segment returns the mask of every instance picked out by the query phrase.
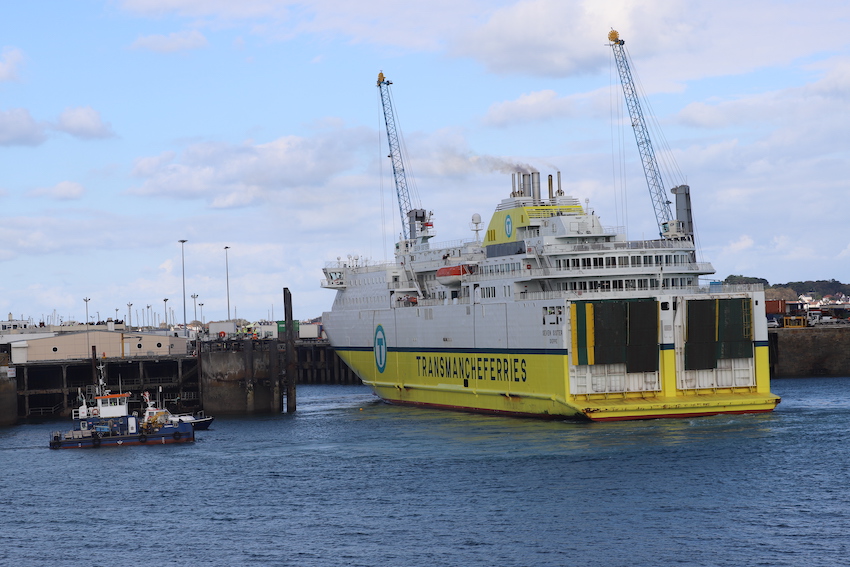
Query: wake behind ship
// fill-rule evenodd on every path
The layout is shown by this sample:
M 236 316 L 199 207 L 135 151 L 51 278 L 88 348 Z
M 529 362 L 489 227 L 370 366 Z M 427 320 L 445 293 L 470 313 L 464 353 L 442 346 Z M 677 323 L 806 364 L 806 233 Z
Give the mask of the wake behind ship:
M 690 190 L 685 184 L 674 188 L 677 218 L 661 221 L 659 239 L 630 241 L 621 229 L 603 226 L 598 215 L 561 190 L 560 173 L 548 176 L 548 196 L 542 195 L 539 173 L 515 173 L 509 195 L 497 205 L 481 240 L 481 217 L 473 215 L 474 240 L 432 245 L 434 231 L 430 213 L 405 204 L 406 188 L 400 156 L 396 165 L 391 108 L 385 103 L 400 209 L 407 222 L 392 263 L 373 264 L 350 257 L 326 265 L 322 287 L 337 291 L 332 310 L 323 314 L 324 327 L 334 350 L 377 395 L 392 403 L 497 414 L 554 418 L 585 418 L 602 421 L 773 411 L 780 398 L 770 393 L 768 347 L 764 294 L 761 285 L 701 285 L 698 278 L 715 273 L 711 264 L 697 261 L 690 211 Z M 379 75 L 378 86 L 391 84 Z

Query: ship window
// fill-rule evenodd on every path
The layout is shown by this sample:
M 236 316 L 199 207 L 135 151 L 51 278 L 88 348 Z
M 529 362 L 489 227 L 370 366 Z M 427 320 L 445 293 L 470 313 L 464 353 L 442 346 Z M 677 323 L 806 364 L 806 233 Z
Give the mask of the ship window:
M 620 266 L 628 266 L 629 264 L 629 257 L 625 256 L 626 257 L 619 257 L 617 258 L 619 267 Z
M 640 266 L 641 264 L 641 257 L 637 256 L 633 256 L 632 258 L 631 256 L 631 266 L 633 267 Z
M 591 266 L 591 262 L 590 258 L 581 258 L 581 264 L 582 268 L 588 268 Z
M 572 268 L 578 268 L 580 265 L 580 261 L 578 258 L 574 258 L 570 260 Z
M 638 289 L 643 290 L 644 290 L 648 289 L 649 285 L 649 283 L 648 279 L 639 279 L 638 282 Z
M 632 290 L 636 289 L 636 280 L 632 279 L 628 279 L 630 280 L 625 280 L 625 288 L 628 290 Z

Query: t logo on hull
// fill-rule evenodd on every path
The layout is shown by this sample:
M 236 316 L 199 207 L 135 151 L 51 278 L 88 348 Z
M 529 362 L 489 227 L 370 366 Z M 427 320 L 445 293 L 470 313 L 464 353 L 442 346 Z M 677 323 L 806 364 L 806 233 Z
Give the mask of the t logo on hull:
M 373 349 L 374 347 L 374 355 L 377 368 L 380 373 L 383 373 L 386 367 L 387 357 L 387 345 L 385 332 L 382 325 L 378 325 L 375 331 Z

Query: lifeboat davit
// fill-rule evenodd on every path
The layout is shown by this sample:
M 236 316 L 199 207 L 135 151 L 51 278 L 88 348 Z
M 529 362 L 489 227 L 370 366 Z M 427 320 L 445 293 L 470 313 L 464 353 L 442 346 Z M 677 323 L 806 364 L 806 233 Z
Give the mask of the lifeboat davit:
M 450 266 L 439 268 L 436 273 L 436 279 L 440 284 L 449 286 L 454 285 L 459 285 L 465 275 L 475 274 L 477 266 L 468 264 L 459 264 L 461 265 Z

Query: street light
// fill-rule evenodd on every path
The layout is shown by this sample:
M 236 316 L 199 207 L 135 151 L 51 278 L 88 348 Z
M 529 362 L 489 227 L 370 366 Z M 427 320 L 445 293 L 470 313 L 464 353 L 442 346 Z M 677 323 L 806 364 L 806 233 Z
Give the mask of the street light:
M 184 246 L 187 241 L 188 240 L 182 239 L 178 241 L 181 243 L 181 253 L 182 275 L 183 299 L 183 312 L 184 334 L 188 337 L 188 331 L 186 317 L 186 298 L 185 275 L 185 261 Z
M 165 335 L 166 341 L 168 345 L 168 353 L 170 357 L 171 351 L 170 333 L 168 326 L 168 315 L 167 304 L 168 298 L 164 298 L 165 324 L 165 331 L 166 329 Z M 173 321 L 173 316 L 172 319 Z
M 194 308 L 194 320 L 197 321 L 197 298 L 200 296 L 197 294 L 192 294 L 191 297 L 193 298 Z
M 132 325 L 132 311 L 131 309 L 133 304 L 128 302 L 127 306 L 128 308 L 128 325 L 131 329 Z
M 148 327 L 151 327 L 151 315 L 150 313 L 151 305 L 149 304 L 146 305 L 147 311 L 147 323 Z
M 205 323 L 204 321 L 203 310 L 204 303 L 200 303 L 199 305 L 201 308 L 201 313 L 202 331 Z
M 87 346 L 87 350 L 90 350 L 90 345 L 88 329 L 88 322 L 89 318 L 88 311 L 88 303 L 91 299 L 87 297 L 83 299 L 85 303 L 86 309 L 86 330 Z
M 224 247 L 226 259 L 226 283 L 227 299 L 228 317 L 228 321 L 232 320 L 231 319 L 230 314 L 230 305 L 229 282 L 229 272 L 228 257 L 228 253 L 229 245 Z

